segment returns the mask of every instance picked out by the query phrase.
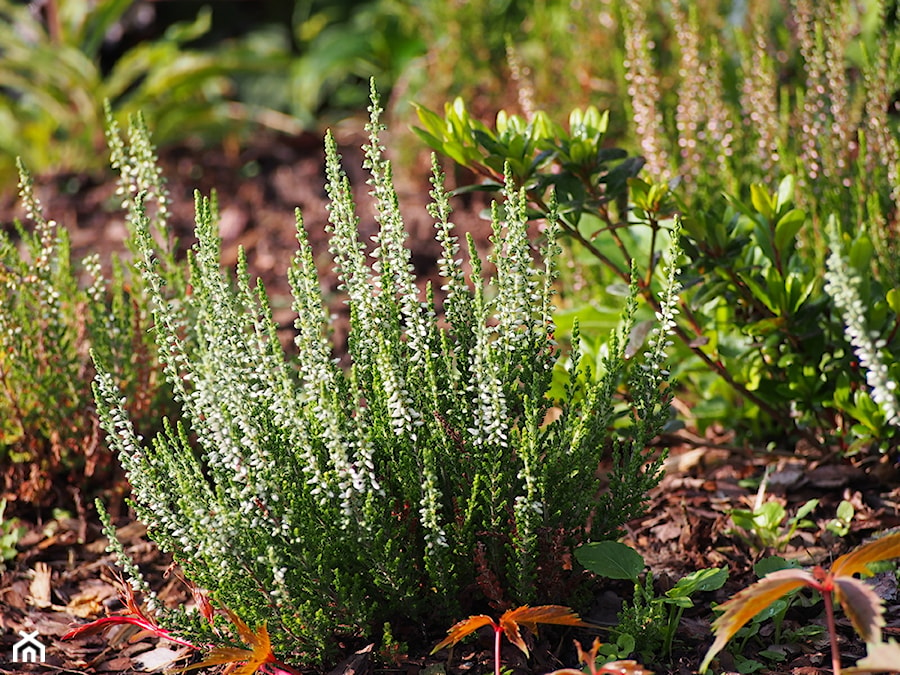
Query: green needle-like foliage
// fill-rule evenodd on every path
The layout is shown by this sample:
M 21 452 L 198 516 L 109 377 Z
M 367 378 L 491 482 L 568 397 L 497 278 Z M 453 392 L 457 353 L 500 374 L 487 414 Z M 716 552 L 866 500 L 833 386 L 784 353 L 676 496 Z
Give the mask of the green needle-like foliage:
M 18 501 L 38 505 L 67 505 L 66 491 L 77 500 L 90 495 L 109 480 L 116 460 L 102 446 L 91 391 L 92 372 L 90 349 L 99 354 L 125 390 L 130 417 L 142 432 L 155 425 L 169 398 L 163 390 L 152 338 L 147 333 L 150 319 L 141 285 L 126 264 L 114 259 L 112 280 L 103 280 L 99 256 L 92 255 L 80 260 L 71 257 L 68 233 L 59 223 L 45 216 L 30 172 L 19 162 L 19 191 L 26 221 L 16 221 L 14 233 L 0 230 L 0 491 Z M 171 268 L 166 278 L 175 283 L 179 270 Z M 136 176 L 133 182 L 143 185 L 147 182 Z
M 184 416 L 148 445 L 135 435 L 116 383 L 99 362 L 95 391 L 102 422 L 131 480 L 137 513 L 163 549 L 174 552 L 187 577 L 251 625 L 267 624 L 276 654 L 299 659 L 321 659 L 337 633 L 369 634 L 396 617 L 445 621 L 458 613 L 461 593 L 495 579 L 510 603 L 542 602 L 548 592 L 537 576 L 581 540 L 609 536 L 642 511 L 646 492 L 659 481 L 661 457 L 649 445 L 669 417 L 665 352 L 676 298 L 677 250 L 668 262 L 658 328 L 650 337 L 647 353 L 629 365 L 623 354 L 636 306 L 634 292 L 625 310 L 623 326 L 611 338 L 603 377 L 586 377 L 574 351 L 566 400 L 549 399 L 553 367 L 561 354 L 552 334 L 557 225 L 550 217 L 538 256 L 529 241 L 524 193 L 507 182 L 505 203 L 493 208 L 492 278 L 484 280 L 481 261 L 469 244 L 469 274 L 460 254 L 440 173 L 435 167 L 432 214 L 442 251 L 439 267 L 444 301 L 439 315 L 430 289 L 422 295 L 415 282 L 390 168 L 379 143 L 380 109 L 374 90 L 366 158 L 380 228 L 370 254 L 359 239 L 351 189 L 330 134 L 326 139 L 330 249 L 350 314 L 348 353 L 342 362 L 329 339 L 329 321 L 310 247 L 298 212 L 298 250 L 288 274 L 294 296 L 296 356 L 286 357 L 277 338 L 265 291 L 252 283 L 242 256 L 233 280 L 221 271 L 214 204 L 197 196 L 197 242 L 190 254 L 190 294 L 167 298 L 155 263 L 157 255 L 141 196 L 133 200 L 132 221 L 144 282 L 153 299 L 158 349 Z M 182 612 L 162 609 L 161 624 L 190 636 L 196 624 Z M 613 466 L 605 494 L 597 470 L 604 459 Z M 616 392 L 632 382 L 628 405 Z

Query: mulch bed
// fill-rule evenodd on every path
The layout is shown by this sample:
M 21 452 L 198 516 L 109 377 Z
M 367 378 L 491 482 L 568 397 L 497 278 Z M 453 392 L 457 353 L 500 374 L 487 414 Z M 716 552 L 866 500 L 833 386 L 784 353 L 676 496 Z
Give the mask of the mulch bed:
M 761 556 L 730 532 L 729 509 L 751 507 L 758 494 L 743 481 L 762 477 L 767 465 L 773 465 L 766 496 L 782 500 L 790 512 L 813 497 L 822 500 L 812 517 L 824 525 L 844 498 L 857 509 L 849 536 L 840 539 L 823 532 L 799 532 L 780 555 L 822 565 L 879 532 L 900 526 L 900 483 L 891 467 L 880 463 L 861 467 L 837 459 L 823 464 L 801 452 L 765 453 L 730 447 L 723 431 L 701 439 L 688 433 L 662 441 L 673 448 L 663 483 L 651 493 L 647 515 L 629 524 L 625 540 L 643 554 L 661 593 L 686 574 L 705 567 L 728 566 L 731 577 L 723 589 L 700 597 L 682 620 L 672 667 L 657 673 L 692 673 L 709 643 L 709 606 L 727 599 L 753 579 L 752 566 Z M 73 627 L 121 609 L 111 559 L 94 513 L 62 503 L 70 514 L 53 516 L 51 511 L 14 503 L 10 507 L 29 529 L 0 579 L 0 673 L 133 673 L 157 671 L 185 652 L 173 644 L 116 627 L 102 636 L 86 636 L 63 642 L 59 638 Z M 253 272 L 262 278 L 275 301 L 276 319 L 289 328 L 291 319 L 284 272 L 296 248 L 293 209 L 301 206 L 315 253 L 324 267 L 327 246 L 323 159 L 319 136 L 293 139 L 259 137 L 248 148 L 198 152 L 185 148 L 167 151 L 162 159 L 174 201 L 173 225 L 184 246 L 191 244 L 194 190 L 218 189 L 222 217 L 223 263 L 234 264 L 239 244 L 247 250 Z M 111 180 L 101 182 L 86 176 L 52 176 L 37 180 L 46 215 L 64 224 L 71 232 L 75 257 L 97 250 L 105 257 L 123 251 L 124 217 L 116 209 Z M 410 645 L 410 653 L 391 665 L 379 662 L 371 651 L 351 649 L 332 674 L 482 673 L 491 671 L 492 646 L 476 640 L 456 647 L 452 663 L 426 655 L 431 644 Z M 144 528 L 132 520 L 122 500 L 123 485 L 110 485 L 104 492 L 119 525 L 119 537 L 165 602 L 188 603 L 192 600 L 168 558 L 147 541 Z M 429 187 L 423 174 L 398 178 L 398 189 L 414 251 L 413 262 L 422 278 L 433 276 L 439 252 L 432 238 L 433 227 L 425 210 Z M 805 675 L 831 672 L 828 640 L 781 646 L 785 659 L 766 672 Z M 517 672 L 544 672 L 560 666 L 560 645 L 578 636 L 588 647 L 588 636 L 548 631 L 556 640 L 539 639 L 528 664 L 512 651 L 504 652 L 505 662 Z M 342 139 L 342 154 L 361 205 L 361 236 L 366 240 L 376 229 L 361 168 L 360 138 Z M 615 623 L 615 609 L 630 598 L 628 583 L 599 582 L 595 604 L 582 618 L 599 623 Z M 12 664 L 13 645 L 21 639 L 19 631 L 37 632 L 46 648 L 45 664 Z M 900 634 L 896 576 L 890 573 L 877 578 L 877 592 L 886 600 L 887 637 Z M 456 221 L 462 230 L 472 229 L 483 252 L 490 229 L 479 216 L 483 202 L 457 203 Z M 864 655 L 864 647 L 841 616 L 841 647 L 846 665 Z M 19 215 L 13 194 L 0 198 L 0 223 Z M 817 607 L 811 615 L 789 614 L 787 622 L 819 622 Z M 325 285 L 336 286 L 336 280 L 325 272 Z

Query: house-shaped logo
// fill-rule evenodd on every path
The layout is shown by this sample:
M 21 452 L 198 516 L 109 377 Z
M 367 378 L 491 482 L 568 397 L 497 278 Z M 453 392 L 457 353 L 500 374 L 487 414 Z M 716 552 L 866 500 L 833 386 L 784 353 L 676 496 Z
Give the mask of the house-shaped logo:
M 13 645 L 13 662 L 20 662 L 43 663 L 45 659 L 45 647 L 41 642 L 37 640 L 38 631 L 27 633 L 23 631 L 18 631 L 23 639 Z

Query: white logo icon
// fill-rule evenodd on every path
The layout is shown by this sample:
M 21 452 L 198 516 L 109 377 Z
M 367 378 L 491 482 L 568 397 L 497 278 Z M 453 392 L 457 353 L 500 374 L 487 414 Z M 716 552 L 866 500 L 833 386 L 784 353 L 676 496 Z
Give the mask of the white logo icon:
M 13 662 L 20 662 L 43 663 L 45 659 L 45 646 L 37 639 L 38 631 L 27 633 L 23 631 L 18 631 L 23 639 L 13 645 Z

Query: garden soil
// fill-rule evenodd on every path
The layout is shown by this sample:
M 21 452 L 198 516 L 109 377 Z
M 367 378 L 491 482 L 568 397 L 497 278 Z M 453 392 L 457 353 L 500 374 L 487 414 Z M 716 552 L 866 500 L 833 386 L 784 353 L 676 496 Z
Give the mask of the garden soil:
M 780 554 L 807 564 L 824 564 L 877 533 L 900 526 L 900 482 L 890 467 L 822 456 L 798 446 L 765 451 L 735 444 L 728 429 L 713 429 L 701 436 L 688 431 L 657 440 L 659 449 L 669 448 L 665 479 L 650 495 L 647 515 L 628 524 L 625 540 L 644 556 L 661 594 L 685 574 L 705 567 L 728 567 L 731 577 L 723 589 L 699 596 L 680 622 L 673 658 L 664 666 L 653 664 L 657 674 L 685 674 L 694 671 L 711 641 L 709 609 L 755 579 L 752 566 L 762 555 L 730 530 L 729 509 L 752 507 L 757 498 L 778 499 L 791 511 L 812 497 L 822 500 L 812 515 L 818 527 L 800 531 Z M 180 657 L 199 658 L 174 644 L 117 626 L 103 634 L 60 640 L 71 628 L 121 610 L 115 568 L 93 510 L 79 493 L 59 487 L 59 511 L 14 501 L 9 508 L 29 528 L 0 579 L 0 673 L 157 673 Z M 322 138 L 310 135 L 296 138 L 261 136 L 248 145 L 200 151 L 186 147 L 164 151 L 162 162 L 173 202 L 172 227 L 183 249 L 192 243 L 193 191 L 218 191 L 224 264 L 234 266 L 239 246 L 246 249 L 252 272 L 265 282 L 285 341 L 289 345 L 292 319 L 285 271 L 296 248 L 294 209 L 300 207 L 326 291 L 338 285 L 328 266 Z M 123 254 L 126 230 L 111 176 L 66 175 L 38 177 L 36 183 L 45 214 L 69 229 L 75 258 L 98 251 L 107 263 L 112 254 Z M 483 674 L 492 670 L 492 640 L 475 640 L 457 646 L 449 663 L 445 654 L 427 656 L 441 634 L 411 640 L 398 652 L 389 654 L 379 646 L 346 642 L 343 655 L 322 672 L 331 675 Z M 165 603 L 193 602 L 176 567 L 147 540 L 145 528 L 133 520 L 124 501 L 128 486 L 119 476 L 99 490 L 120 528 L 119 537 Z M 426 207 L 429 189 L 427 157 L 418 164 L 420 171 L 397 175 L 398 193 L 410 237 L 413 265 L 421 280 L 435 277 L 439 253 Z M 597 633 L 603 642 L 615 642 L 609 633 L 548 627 L 535 640 L 528 661 L 508 645 L 503 659 L 516 675 L 545 673 L 572 664 L 573 638 L 588 646 Z M 757 645 L 744 651 L 749 657 L 768 647 L 767 673 L 815 675 L 831 672 L 827 636 L 776 645 L 770 624 L 762 626 Z M 366 242 L 377 229 L 362 170 L 361 138 L 341 137 L 341 151 L 360 206 L 360 233 Z M 618 609 L 632 597 L 632 588 L 620 581 L 598 581 L 581 617 L 598 626 L 614 625 Z M 482 253 L 488 249 L 489 224 L 479 215 L 487 204 L 472 197 L 455 201 L 455 221 L 460 229 L 472 231 Z M 875 588 L 887 604 L 885 636 L 900 637 L 897 580 L 890 572 L 876 578 Z M 842 498 L 852 502 L 856 512 L 849 535 L 840 539 L 823 531 Z M 866 651 L 843 616 L 839 619 L 840 645 L 845 664 L 850 665 Z M 45 649 L 44 663 L 14 663 L 13 650 L 33 633 Z M 821 622 L 819 606 L 791 609 L 782 632 Z M 13 193 L 0 196 L 0 221 L 6 226 L 22 215 Z M 770 472 L 765 495 L 753 488 L 768 467 Z M 735 667 L 723 653 L 722 668 Z M 339 302 L 331 309 L 340 315 Z

